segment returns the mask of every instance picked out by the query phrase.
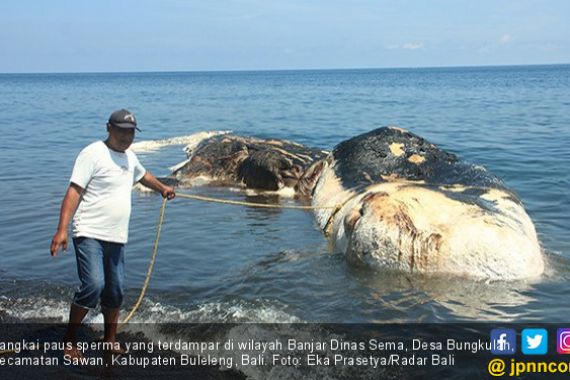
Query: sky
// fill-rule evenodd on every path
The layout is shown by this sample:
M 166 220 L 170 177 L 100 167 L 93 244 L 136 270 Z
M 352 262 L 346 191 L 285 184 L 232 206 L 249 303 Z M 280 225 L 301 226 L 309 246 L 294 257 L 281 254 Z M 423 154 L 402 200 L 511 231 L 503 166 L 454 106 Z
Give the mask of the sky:
M 0 73 L 194 71 L 368 68 L 466 66 L 570 63 L 570 1 L 564 0 L 465 0 L 345 0 L 210 0 L 3 0 L 0 4 Z

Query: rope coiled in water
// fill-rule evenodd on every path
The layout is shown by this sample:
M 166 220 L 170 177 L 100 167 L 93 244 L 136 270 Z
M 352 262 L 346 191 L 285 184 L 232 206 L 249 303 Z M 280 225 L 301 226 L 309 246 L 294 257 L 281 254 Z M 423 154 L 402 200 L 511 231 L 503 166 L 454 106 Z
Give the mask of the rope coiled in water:
M 144 283 L 138 298 L 135 304 L 125 319 L 119 323 L 119 328 L 128 323 L 134 314 L 140 306 L 150 282 L 158 249 L 158 245 L 162 228 L 167 200 L 164 198 L 161 206 L 159 220 L 157 226 L 157 230 L 152 253 Z M 323 207 L 311 206 L 286 205 L 266 204 L 241 201 L 236 201 L 196 195 L 180 193 L 175 196 L 179 198 L 226 204 L 247 206 L 263 208 L 277 208 L 309 210 L 320 209 L 338 209 L 338 206 L 327 206 Z

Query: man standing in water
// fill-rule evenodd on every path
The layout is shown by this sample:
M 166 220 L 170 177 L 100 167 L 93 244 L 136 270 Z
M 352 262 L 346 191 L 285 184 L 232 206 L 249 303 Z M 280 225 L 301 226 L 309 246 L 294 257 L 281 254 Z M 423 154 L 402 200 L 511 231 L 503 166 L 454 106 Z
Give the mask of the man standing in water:
M 127 150 L 133 142 L 137 123 L 133 114 L 127 110 L 122 109 L 112 113 L 107 124 L 108 138 L 104 141 L 97 141 L 84 148 L 79 154 L 75 162 L 68 189 L 62 203 L 58 228 L 52 240 L 50 250 L 52 256 L 56 256 L 59 248 L 67 249 L 68 239 L 67 227 L 73 215 L 73 243 L 76 255 L 78 273 L 81 285 L 74 298 L 71 307 L 69 321 L 65 336 L 66 348 L 64 353 L 72 357 L 82 357 L 77 347 L 77 332 L 88 311 L 95 308 L 100 301 L 102 311 L 104 318 L 104 342 L 116 348 L 116 333 L 120 307 L 123 299 L 124 256 L 124 246 L 127 241 L 130 215 L 132 186 L 139 181 L 144 185 L 160 193 L 169 200 L 176 196 L 173 188 L 162 183 L 142 166 L 133 152 Z

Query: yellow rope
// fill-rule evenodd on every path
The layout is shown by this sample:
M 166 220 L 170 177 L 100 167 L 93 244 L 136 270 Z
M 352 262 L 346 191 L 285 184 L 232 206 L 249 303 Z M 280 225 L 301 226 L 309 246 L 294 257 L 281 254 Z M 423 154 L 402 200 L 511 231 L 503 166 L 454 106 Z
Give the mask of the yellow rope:
M 166 207 L 167 199 L 164 198 L 161 206 L 158 224 L 152 253 L 144 283 L 142 287 L 138 298 L 128 314 L 123 321 L 119 323 L 118 330 L 126 324 L 128 323 L 140 306 L 148 288 L 152 274 L 158 250 L 158 245 L 164 220 L 164 216 Z M 299 209 L 305 210 L 322 209 L 338 209 L 340 206 L 326 206 L 322 207 L 312 206 L 280 205 L 265 204 L 249 202 L 227 200 L 203 196 L 179 193 L 176 197 L 202 201 L 236 205 L 241 205 L 264 208 L 276 208 Z M 17 352 L 15 350 L 6 350 L 0 351 L 0 355 Z
M 142 288 L 138 298 L 135 304 L 129 313 L 122 322 L 119 323 L 118 329 L 122 328 L 122 326 L 129 322 L 129 321 L 139 307 L 143 299 L 149 284 L 153 270 L 156 257 L 158 250 L 158 245 L 160 238 L 161 233 L 162 225 L 164 221 L 164 217 L 167 200 L 165 197 L 163 200 L 160 211 L 159 222 L 158 220 L 156 235 L 154 243 L 153 250 L 149 264 L 146 277 Z
M 256 207 L 265 208 L 274 208 L 297 209 L 307 210 L 322 209 L 334 209 L 338 206 L 308 206 L 286 205 L 265 204 L 249 202 L 228 200 L 189 194 L 177 194 L 176 197 L 198 200 L 202 201 L 220 203 L 225 204 L 240 205 Z

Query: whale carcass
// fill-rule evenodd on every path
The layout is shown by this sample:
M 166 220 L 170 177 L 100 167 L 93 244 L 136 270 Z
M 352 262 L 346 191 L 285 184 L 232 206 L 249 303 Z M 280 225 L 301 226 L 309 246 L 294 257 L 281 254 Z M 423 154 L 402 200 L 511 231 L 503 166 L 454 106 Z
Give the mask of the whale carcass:
M 288 141 L 259 139 L 225 134 L 205 139 L 188 151 L 189 158 L 171 174 L 180 184 L 191 183 L 200 177 L 216 184 L 237 186 L 268 191 L 290 188 L 300 197 L 310 197 L 317 222 L 328 238 L 334 251 L 343 251 L 349 259 L 376 266 L 409 272 L 444 273 L 490 279 L 519 279 L 539 276 L 544 271 L 544 260 L 534 226 L 517 195 L 506 187 L 502 181 L 482 167 L 464 162 L 420 137 L 398 127 L 383 127 L 342 142 L 329 153 Z

